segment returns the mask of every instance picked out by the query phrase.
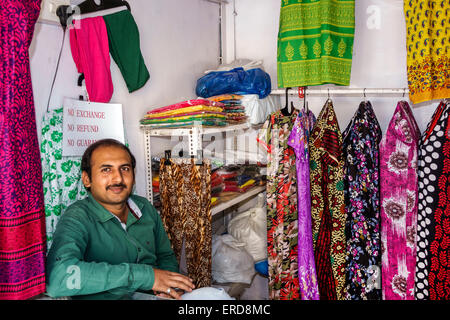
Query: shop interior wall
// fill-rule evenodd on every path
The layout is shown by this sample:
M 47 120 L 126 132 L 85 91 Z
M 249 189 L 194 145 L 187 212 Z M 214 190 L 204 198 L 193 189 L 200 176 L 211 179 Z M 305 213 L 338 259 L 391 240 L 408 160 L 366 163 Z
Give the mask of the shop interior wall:
M 148 110 L 185 100 L 195 98 L 195 83 L 205 70 L 217 67 L 219 60 L 219 8 L 217 4 L 201 0 L 128 0 L 140 33 L 141 50 L 151 77 L 145 86 L 136 92 L 129 94 L 121 74 L 115 62 L 111 59 L 111 69 L 114 92 L 110 103 L 122 103 L 125 133 L 131 150 L 137 158 L 136 193 L 145 197 L 146 192 L 144 138 L 138 122 Z M 46 111 L 49 94 L 63 38 L 62 27 L 38 22 L 30 49 L 31 69 L 39 140 L 41 137 L 42 118 Z M 55 84 L 48 109 L 61 108 L 65 97 L 77 98 L 82 91 L 77 85 L 78 75 L 70 51 L 69 34 L 66 30 L 63 49 Z M 157 154 L 165 148 L 166 141 L 156 138 L 152 142 L 152 147 Z M 72 1 L 73 5 L 83 1 Z
M 406 61 L 406 30 L 403 9 L 403 0 L 357 0 L 355 4 L 355 33 L 352 69 L 350 87 L 365 88 L 407 88 Z M 253 0 L 231 0 L 226 12 L 227 21 L 226 36 L 228 46 L 225 51 L 226 62 L 230 62 L 236 59 L 248 59 L 263 60 L 264 69 L 271 77 L 273 89 L 277 89 L 277 39 L 279 24 L 280 0 L 258 0 L 257 6 Z M 413 105 L 409 101 L 407 94 L 404 99 L 401 95 L 375 96 L 366 95 L 367 100 L 371 101 L 383 132 L 385 132 L 398 101 L 403 99 L 409 102 L 413 108 L 413 112 L 420 129 L 424 130 L 439 102 L 435 101 Z M 359 104 L 364 98 L 360 96 L 337 96 L 331 96 L 333 101 L 340 128 L 344 132 Z M 307 101 L 310 108 L 317 117 L 327 98 L 326 94 L 323 96 L 308 97 Z M 310 88 L 332 88 L 341 89 L 333 85 L 324 85 Z M 294 97 L 294 104 L 299 108 L 304 104 Z M 284 95 L 280 98 L 284 106 Z

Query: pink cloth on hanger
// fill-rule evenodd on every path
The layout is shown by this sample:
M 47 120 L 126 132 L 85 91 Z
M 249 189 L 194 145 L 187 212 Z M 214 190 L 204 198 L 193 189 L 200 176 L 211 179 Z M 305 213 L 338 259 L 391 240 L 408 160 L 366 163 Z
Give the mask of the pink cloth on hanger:
M 77 20 L 73 20 L 73 25 L 70 26 L 70 41 L 72 56 L 79 73 L 84 73 L 86 87 L 89 97 L 89 101 L 96 102 L 108 103 L 112 97 L 113 91 L 113 86 L 110 68 L 110 59 L 108 39 L 108 35 L 105 23 L 103 17 L 93 17 Z

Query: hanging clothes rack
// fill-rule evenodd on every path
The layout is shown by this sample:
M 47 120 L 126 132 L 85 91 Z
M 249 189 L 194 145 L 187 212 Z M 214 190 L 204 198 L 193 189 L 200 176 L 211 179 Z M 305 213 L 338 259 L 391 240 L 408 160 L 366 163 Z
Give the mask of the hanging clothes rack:
M 340 89 L 334 88 L 312 89 L 308 88 L 305 90 L 305 94 L 309 96 L 335 95 L 351 96 L 372 95 L 402 95 L 406 96 L 410 91 L 406 88 L 346 88 Z M 271 95 L 283 95 L 286 93 L 284 89 L 277 89 L 271 91 Z M 294 90 L 288 94 L 297 95 L 297 92 Z

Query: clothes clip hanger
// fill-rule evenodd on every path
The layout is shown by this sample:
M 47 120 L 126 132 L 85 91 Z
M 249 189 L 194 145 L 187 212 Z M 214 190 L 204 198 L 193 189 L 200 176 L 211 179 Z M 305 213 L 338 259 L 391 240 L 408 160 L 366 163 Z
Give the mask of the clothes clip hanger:
M 129 3 L 127 1 L 119 0 L 100 0 L 100 4 L 97 4 L 95 0 L 87 0 L 78 5 L 81 14 L 83 14 L 101 11 L 119 7 L 124 6 L 126 6 L 128 10 L 132 11 L 131 10 Z
M 77 5 L 62 5 L 57 7 L 56 11 L 56 15 L 59 17 L 60 23 L 66 29 L 69 18 L 77 12 L 79 14 L 85 14 L 116 8 L 123 6 L 126 6 L 129 11 L 131 11 L 131 8 L 128 2 L 123 0 L 99 0 L 101 4 L 97 4 L 94 0 L 87 0 Z

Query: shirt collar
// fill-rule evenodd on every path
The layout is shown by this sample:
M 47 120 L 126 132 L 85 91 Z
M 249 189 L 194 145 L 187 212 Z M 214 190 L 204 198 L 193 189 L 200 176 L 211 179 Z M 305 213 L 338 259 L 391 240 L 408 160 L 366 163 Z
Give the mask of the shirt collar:
M 116 216 L 103 207 L 92 195 L 89 191 L 88 196 L 92 203 L 93 207 L 94 207 L 92 211 L 97 217 L 99 221 L 104 222 L 105 222 Z M 138 220 L 141 218 L 142 214 L 141 210 L 137 204 L 130 197 L 127 201 L 127 203 L 130 209 L 131 214 Z

